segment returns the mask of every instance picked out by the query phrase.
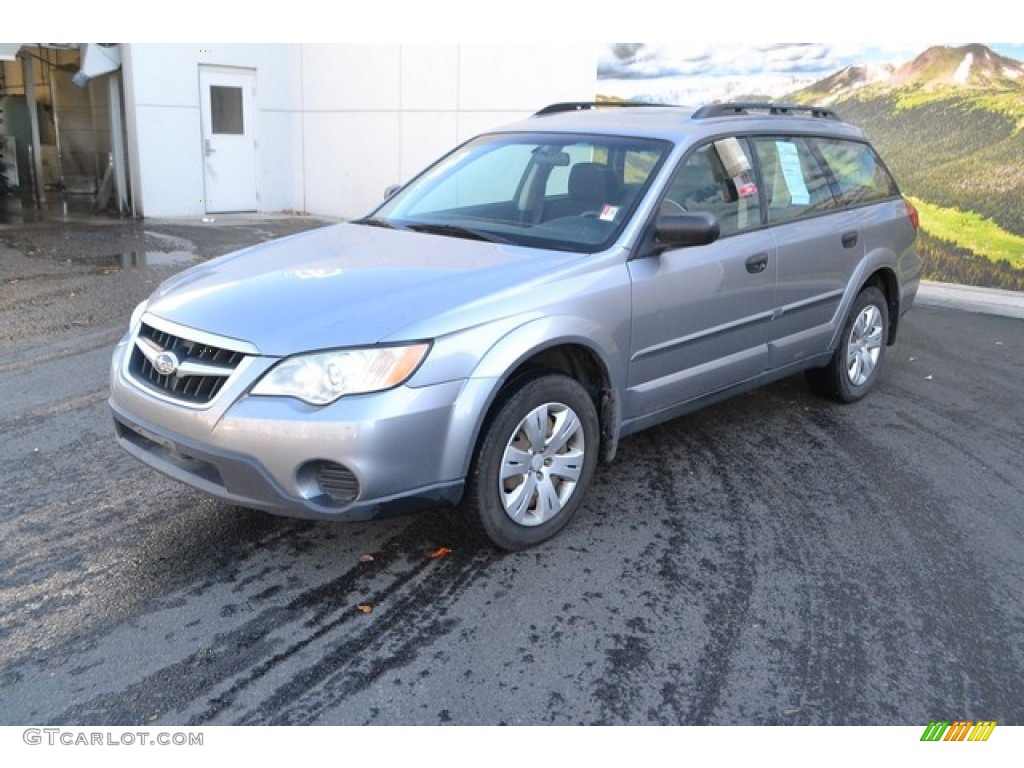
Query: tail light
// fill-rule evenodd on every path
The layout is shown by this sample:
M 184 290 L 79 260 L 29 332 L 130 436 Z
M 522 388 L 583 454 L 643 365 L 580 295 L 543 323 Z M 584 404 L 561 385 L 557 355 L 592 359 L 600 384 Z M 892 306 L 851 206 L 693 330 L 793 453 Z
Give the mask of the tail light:
M 919 213 L 915 206 L 904 196 L 903 201 L 905 203 L 908 215 L 913 226 L 916 231 L 920 229 L 920 220 Z

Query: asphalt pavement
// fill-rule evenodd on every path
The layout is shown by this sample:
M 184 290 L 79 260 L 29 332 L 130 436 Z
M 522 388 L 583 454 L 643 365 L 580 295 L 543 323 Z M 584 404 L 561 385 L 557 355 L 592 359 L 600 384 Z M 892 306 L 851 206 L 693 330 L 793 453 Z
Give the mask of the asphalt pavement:
M 211 501 L 137 463 L 115 446 L 105 400 L 110 353 L 133 307 L 166 275 L 200 259 L 326 222 L 308 217 L 277 216 L 198 221 L 0 222 L 0 683 L 0 724 L 85 725 L 343 724 L 693 724 L 920 725 L 942 718 L 1024 725 L 1024 408 L 1019 395 L 1024 349 L 1022 298 L 927 284 L 889 353 L 878 389 L 863 403 L 843 407 L 814 398 L 798 376 L 630 437 L 613 464 L 601 467 L 579 517 L 554 541 L 525 553 L 501 554 L 468 541 L 445 512 L 362 524 L 315 523 L 277 518 Z

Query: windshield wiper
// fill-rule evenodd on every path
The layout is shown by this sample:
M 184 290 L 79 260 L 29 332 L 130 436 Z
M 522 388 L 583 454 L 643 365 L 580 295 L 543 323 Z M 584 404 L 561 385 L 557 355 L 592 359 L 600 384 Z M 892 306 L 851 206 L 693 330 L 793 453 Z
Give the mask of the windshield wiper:
M 374 217 L 368 217 L 370 218 L 365 218 L 353 220 L 351 223 L 356 224 L 398 230 L 404 230 L 409 228 L 394 223 L 386 219 Z
M 407 228 L 419 232 L 472 239 L 488 242 L 509 244 L 513 241 L 489 233 L 485 233 L 474 229 L 452 224 L 430 223 L 409 224 Z

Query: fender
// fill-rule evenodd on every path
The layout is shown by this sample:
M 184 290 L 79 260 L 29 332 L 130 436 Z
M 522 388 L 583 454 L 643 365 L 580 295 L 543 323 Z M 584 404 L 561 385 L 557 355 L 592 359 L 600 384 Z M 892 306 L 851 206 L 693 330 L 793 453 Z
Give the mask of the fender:
M 603 436 L 609 443 L 604 453 L 609 459 L 608 448 L 613 454 L 621 423 L 616 393 L 624 388 L 629 327 L 627 322 L 612 331 L 591 319 L 575 316 L 556 315 L 531 319 L 509 331 L 493 344 L 467 379 L 453 406 L 452 415 L 444 442 L 442 467 L 446 477 L 467 477 L 475 453 L 476 445 L 490 410 L 496 401 L 502 388 L 528 360 L 547 349 L 568 345 L 584 347 L 598 359 L 606 377 L 602 399 L 598 406 L 602 418 Z
M 845 320 L 854 301 L 873 275 L 880 272 L 888 272 L 896 284 L 896 294 L 889 296 L 890 304 L 890 315 L 890 332 L 888 342 L 890 346 L 895 340 L 895 332 L 902 296 L 896 264 L 897 260 L 894 253 L 889 249 L 879 248 L 866 255 L 860 262 L 851 277 L 835 315 L 832 319 L 833 333 L 828 348 L 833 351 L 838 348 L 841 333 Z M 888 285 L 884 289 L 888 294 Z
M 904 215 L 906 203 L 902 198 L 895 198 L 884 205 L 872 206 L 877 221 L 889 221 L 884 237 L 876 234 L 866 245 L 865 251 L 852 275 L 832 321 L 833 331 L 829 349 L 834 350 L 839 347 L 841 330 L 854 300 L 873 275 L 881 274 L 884 282 L 883 289 L 889 298 L 889 346 L 895 342 L 900 318 L 913 304 L 919 286 L 922 261 L 916 249 L 917 231 L 910 219 Z M 877 230 L 869 227 L 868 232 Z

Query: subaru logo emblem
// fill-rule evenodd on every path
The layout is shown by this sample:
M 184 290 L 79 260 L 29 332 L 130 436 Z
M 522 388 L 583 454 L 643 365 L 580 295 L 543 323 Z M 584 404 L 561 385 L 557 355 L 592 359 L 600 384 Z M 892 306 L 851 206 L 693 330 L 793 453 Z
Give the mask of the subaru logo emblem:
M 153 361 L 153 365 L 157 372 L 162 375 L 170 375 L 176 372 L 181 362 L 174 353 L 170 351 L 164 351 L 156 355 Z

